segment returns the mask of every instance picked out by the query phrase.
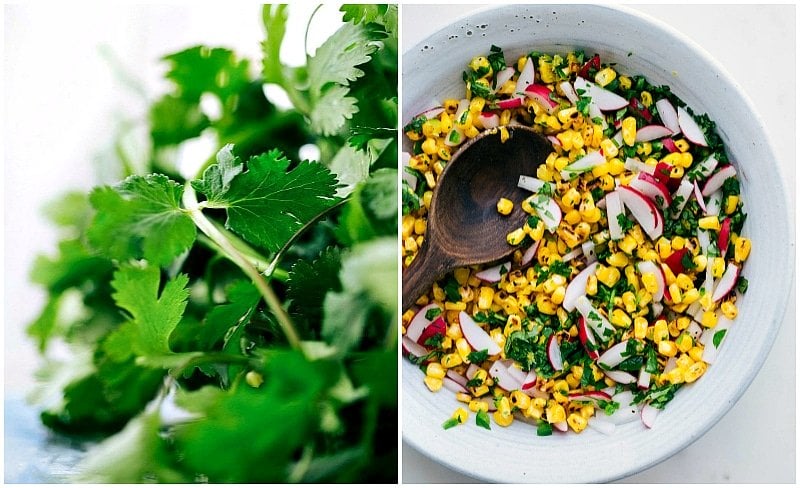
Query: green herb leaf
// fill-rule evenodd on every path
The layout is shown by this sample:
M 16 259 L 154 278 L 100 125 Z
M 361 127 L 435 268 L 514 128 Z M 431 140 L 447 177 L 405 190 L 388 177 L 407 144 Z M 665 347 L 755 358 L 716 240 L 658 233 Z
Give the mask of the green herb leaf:
M 443 430 L 447 430 L 454 427 L 459 425 L 460 423 L 459 419 L 454 417 L 447 419 L 442 425 Z
M 727 331 L 727 329 L 716 331 L 713 336 L 712 342 L 715 348 L 718 348 L 725 336 Z
M 470 352 L 467 357 L 471 363 L 479 365 L 488 359 L 488 349 L 482 349 L 484 350 Z
M 488 413 L 483 410 L 479 410 L 476 415 L 476 425 L 484 428 L 488 430 L 491 430 L 490 422 Z

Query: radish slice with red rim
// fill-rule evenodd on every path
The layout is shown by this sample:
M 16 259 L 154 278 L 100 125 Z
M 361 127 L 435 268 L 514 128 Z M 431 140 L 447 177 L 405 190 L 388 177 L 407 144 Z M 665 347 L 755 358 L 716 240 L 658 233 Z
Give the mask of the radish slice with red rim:
M 718 171 L 708 178 L 702 190 L 702 194 L 707 197 L 722 187 L 726 179 L 736 176 L 736 168 L 732 165 L 729 164 L 721 167 Z
M 554 333 L 548 339 L 547 349 L 547 353 L 548 359 L 551 365 L 555 371 L 559 371 L 563 370 L 563 361 L 560 349 L 560 345 Z
M 525 63 L 517 80 L 515 90 L 517 94 L 524 95 L 526 90 L 530 84 L 534 83 L 535 75 L 535 69 L 533 60 L 528 56 Z
M 656 418 L 661 411 L 649 404 L 647 404 L 642 407 L 641 414 L 641 419 L 643 424 L 648 428 L 652 428 L 655 422 Z
M 597 343 L 591 328 L 587 324 L 586 319 L 581 315 L 578 319 L 577 325 L 578 331 L 578 336 L 586 351 L 588 356 L 592 359 L 597 359 L 599 355 Z
M 656 293 L 653 296 L 653 300 L 657 302 L 661 301 L 663 299 L 666 289 L 666 278 L 663 269 L 657 264 L 651 261 L 641 261 L 636 264 L 637 268 L 642 275 L 649 273 L 655 276 L 658 288 Z
M 675 132 L 664 126 L 656 125 L 647 125 L 637 130 L 635 140 L 637 142 L 648 142 L 657 139 L 663 138 L 671 135 Z
M 520 264 L 523 267 L 528 266 L 533 260 L 535 256 L 541 241 L 536 241 L 530 246 L 525 250 L 522 256 Z
M 438 308 L 440 314 L 441 312 L 441 307 L 434 303 L 422 307 L 412 319 L 406 329 L 406 336 L 416 342 L 419 338 L 425 329 L 432 321 L 435 317 L 429 319 L 427 316 L 430 311 Z
M 658 100 L 655 104 L 662 122 L 670 130 L 674 133 L 679 133 L 681 129 L 680 128 L 677 111 L 673 105 L 667 98 Z
M 703 131 L 699 126 L 691 115 L 682 107 L 678 107 L 677 110 L 679 126 L 685 137 L 691 142 L 697 145 L 704 146 L 708 145 Z
M 701 210 L 705 213 L 707 212 L 705 201 L 702 195 L 702 193 L 699 187 L 697 180 L 693 181 L 694 194 L 695 198 L 699 205 Z
M 567 81 L 562 81 L 559 85 L 566 98 L 573 104 L 577 104 L 579 97 L 575 91 L 572 85 Z
M 469 392 L 465 387 L 460 384 L 449 377 L 446 376 L 443 380 L 443 386 L 450 391 L 457 393 L 461 393 L 468 394 Z
M 589 276 L 595 273 L 598 263 L 591 263 L 574 277 L 567 286 L 562 304 L 563 308 L 569 312 L 573 311 L 576 307 L 578 298 L 586 295 L 586 286 Z
M 516 71 L 513 67 L 508 67 L 497 73 L 495 81 L 495 91 L 501 88 L 506 82 L 512 78 Z
M 736 284 L 740 271 L 739 267 L 732 263 L 729 263 L 713 292 L 712 301 L 716 302 L 728 295 L 732 291 Z
M 499 264 L 483 270 L 475 274 L 475 277 L 486 283 L 497 283 L 507 274 L 511 267 L 511 262 L 505 262 L 500 264 Z
M 429 352 L 426 348 L 418 344 L 406 336 L 402 336 L 402 347 L 404 356 L 413 356 L 417 358 L 425 357 Z
M 637 381 L 637 385 L 639 389 L 644 390 L 649 389 L 651 378 L 651 374 L 646 369 L 644 365 L 640 369 Z
M 602 368 L 609 370 L 620 364 L 625 358 L 623 354 L 626 350 L 628 342 L 627 340 L 615 344 L 601 354 L 597 361 Z M 609 373 L 611 371 L 605 371 L 605 373 Z
M 584 90 L 584 96 L 591 97 L 593 102 L 596 103 L 598 108 L 603 111 L 619 110 L 629 104 L 628 100 L 623 97 L 581 77 L 577 77 L 574 83 L 576 93 L 580 90 Z
M 446 374 L 446 377 L 454 381 L 460 385 L 465 388 L 468 381 L 467 378 L 461 375 L 455 371 L 451 369 L 449 369 Z
M 606 371 L 604 373 L 607 377 L 620 384 L 632 384 L 637 382 L 637 378 L 629 373 L 624 371 L 614 370 Z
M 465 312 L 461 311 L 459 314 L 459 323 L 464 337 L 472 348 L 476 351 L 487 350 L 489 356 L 500 354 L 501 350 L 500 346 L 492 339 L 486 331 L 482 328 Z
M 560 105 L 550 97 L 552 93 L 550 89 L 544 85 L 532 83 L 525 90 L 525 95 L 535 101 L 546 110 L 548 114 L 552 114 Z

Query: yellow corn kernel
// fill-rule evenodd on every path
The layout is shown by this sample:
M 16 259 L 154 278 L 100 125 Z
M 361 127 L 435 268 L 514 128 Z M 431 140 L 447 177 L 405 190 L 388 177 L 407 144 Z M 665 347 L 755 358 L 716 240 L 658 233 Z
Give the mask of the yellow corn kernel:
M 590 275 L 587 280 L 586 291 L 587 295 L 592 296 L 596 295 L 598 287 L 598 281 L 596 275 Z
M 460 392 L 456 394 L 456 399 L 461 402 L 469 404 L 472 400 L 472 397 L 468 394 L 461 392 Z
M 437 146 L 436 139 L 432 137 L 428 137 L 422 144 L 421 147 L 425 154 L 431 155 L 436 154 L 437 150 Z
M 551 296 L 551 300 L 553 304 L 557 305 L 561 305 L 563 303 L 565 295 L 566 287 L 562 285 L 557 287 L 553 292 Z
M 571 413 L 567 419 L 567 424 L 577 433 L 579 433 L 585 429 L 587 425 L 587 419 L 578 413 Z
M 681 354 L 676 361 L 676 368 L 684 370 L 691 366 L 695 362 L 689 355 L 685 354 Z
M 687 141 L 685 139 L 681 138 L 681 139 L 674 141 L 675 145 L 680 152 L 685 152 L 689 150 L 689 145 Z
M 656 294 L 659 288 L 657 280 L 654 274 L 649 272 L 647 272 L 642 274 L 641 280 L 645 290 L 652 294 Z
M 682 158 L 681 153 L 677 152 L 673 153 L 671 153 L 663 157 L 662 160 L 664 162 L 671 165 L 671 166 L 675 166 L 679 165 Z
M 450 148 L 446 146 L 440 146 L 437 151 L 437 155 L 441 161 L 449 161 L 451 154 Z M 440 163 L 439 165 L 434 167 L 439 175 L 442 172 L 443 168 Z
M 431 392 L 435 392 L 441 389 L 443 385 L 443 379 L 427 376 L 423 379 L 425 384 Z
M 592 209 L 580 212 L 583 218 L 584 222 L 591 224 L 597 223 L 602 216 L 600 209 L 596 207 L 592 208 Z
M 560 403 L 564 403 L 568 401 L 567 395 L 569 390 L 569 384 L 564 380 L 560 380 L 553 383 L 552 395 L 555 400 Z
M 446 301 L 445 304 L 445 310 L 452 310 L 461 311 L 466 310 L 466 305 L 463 301 L 453 302 Z
M 432 362 L 427 365 L 426 371 L 426 375 L 432 377 L 441 379 L 445 377 L 445 372 L 441 364 L 436 362 Z
M 592 174 L 595 178 L 599 178 L 608 175 L 610 171 L 610 166 L 608 162 L 606 162 L 598 165 L 591 169 Z
M 616 326 L 625 328 L 629 327 L 632 323 L 631 319 L 622 309 L 616 308 L 610 313 L 609 321 Z
M 684 168 L 680 166 L 673 166 L 670 171 L 670 178 L 677 179 L 681 178 L 683 176 L 684 172 Z
M 479 296 L 478 301 L 478 308 L 485 310 L 490 309 L 493 301 L 494 295 L 494 289 L 490 287 L 481 287 Z
M 634 293 L 630 291 L 625 291 L 622 296 L 622 302 L 625 308 L 625 312 L 631 313 L 635 312 L 637 308 L 636 297 Z
M 624 162 L 618 158 L 615 157 L 608 161 L 609 167 L 609 174 L 615 176 L 619 176 L 625 171 Z
M 595 82 L 601 86 L 605 86 L 612 82 L 618 76 L 615 70 L 609 67 L 607 67 L 597 72 L 595 76 Z
M 404 239 L 411 236 L 415 229 L 415 220 L 413 216 L 409 215 L 404 215 L 402 221 L 402 236 Z
M 700 272 L 704 271 L 707 265 L 707 258 L 705 255 L 699 254 L 693 258 L 693 262 L 695 266 L 695 271 L 699 273 Z
M 469 138 L 473 138 L 477 136 L 479 134 L 479 130 L 474 126 L 470 126 L 470 127 L 464 129 L 464 135 Z
M 676 343 L 672 341 L 664 340 L 658 343 L 658 353 L 666 357 L 672 357 L 677 354 L 678 350 Z
M 467 359 L 468 355 L 472 352 L 472 350 L 469 344 L 465 338 L 461 337 L 456 339 L 456 349 L 458 353 L 461 357 L 463 362 L 469 362 Z
M 480 397 L 486 395 L 489 391 L 489 387 L 485 384 L 484 384 L 477 387 L 473 387 L 471 390 L 472 394 L 476 397 Z
M 466 267 L 458 268 L 454 271 L 454 276 L 456 280 L 460 286 L 466 286 L 470 275 L 470 269 Z
M 453 324 L 447 327 L 446 336 L 456 341 L 463 338 L 460 326 L 457 324 Z
M 713 277 L 718 278 L 722 276 L 724 272 L 725 268 L 725 262 L 724 258 L 720 257 L 714 257 L 711 263 L 711 269 Z
M 508 244 L 514 246 L 518 245 L 522 242 L 526 235 L 525 231 L 521 228 L 518 228 L 508 234 L 506 238 Z
M 663 237 L 660 237 L 656 243 L 655 248 L 662 260 L 670 256 L 672 252 L 671 244 L 670 240 Z
M 563 204 L 568 207 L 573 207 L 580 202 L 581 197 L 580 193 L 577 189 L 570 187 L 564 194 L 561 198 Z
M 617 252 L 610 255 L 609 256 L 606 261 L 608 264 L 617 268 L 623 268 L 629 264 L 629 260 L 627 256 L 626 256 L 624 252 Z
M 550 315 L 555 315 L 556 311 L 556 306 L 552 301 L 550 297 L 546 295 L 541 294 L 536 297 L 536 303 L 538 311 L 545 314 Z
M 682 300 L 682 304 L 689 305 L 697 301 L 700 297 L 700 292 L 695 288 L 686 291 L 683 295 Z
M 689 334 L 684 332 L 676 339 L 675 344 L 678 350 L 683 353 L 687 353 L 694 345 L 693 340 Z
M 530 397 L 526 394 L 518 390 L 511 393 L 511 400 L 510 402 L 512 407 L 515 407 L 522 411 L 527 410 L 531 403 Z
M 670 298 L 674 304 L 680 304 L 682 300 L 681 290 L 677 283 L 672 283 L 669 287 Z
M 564 216 L 564 220 L 571 225 L 575 225 L 581 221 L 581 216 L 578 210 L 572 210 L 568 211 Z
M 739 202 L 739 197 L 736 195 L 729 195 L 726 199 L 725 208 L 724 210 L 727 216 L 735 212 Z
M 683 370 L 679 368 L 674 368 L 669 372 L 665 375 L 665 379 L 672 384 L 676 384 L 684 382 Z
M 625 90 L 629 90 L 631 86 L 632 82 L 632 80 L 628 77 L 622 74 L 619 78 L 619 85 L 621 89 Z
M 436 180 L 432 172 L 430 170 L 425 172 L 424 171 L 424 175 L 426 182 L 430 188 L 435 188 L 436 184 Z
M 462 364 L 463 360 L 459 354 L 452 353 L 450 354 L 446 354 L 442 357 L 441 362 L 443 367 L 450 369 Z
M 500 198 L 497 203 L 497 210 L 500 214 L 505 215 L 509 215 L 513 209 L 513 202 L 506 198 Z
M 473 97 L 470 101 L 469 107 L 469 111 L 474 114 L 479 114 L 483 111 L 486 101 L 483 97 Z
M 600 265 L 595 273 L 597 280 L 601 282 L 605 285 L 609 287 L 613 287 L 619 280 L 621 276 L 619 269 L 612 267 L 608 267 Z
M 514 419 L 513 415 L 509 413 L 504 415 L 498 410 L 493 413 L 493 417 L 496 424 L 502 427 L 507 427 L 512 424 Z
M 626 234 L 617 244 L 617 247 L 630 256 L 635 249 L 636 249 L 637 245 L 636 241 L 630 234 Z
M 476 413 L 480 411 L 488 411 L 488 407 L 489 407 L 487 403 L 481 400 L 471 400 L 468 404 L 469 410 Z
M 638 155 L 643 156 L 647 156 L 651 154 L 652 152 L 652 144 L 649 142 L 641 142 L 637 147 L 636 152 Z
M 628 146 L 633 146 L 635 142 L 636 134 L 636 120 L 633 116 L 629 116 L 622 120 L 621 128 L 623 141 Z
M 604 156 L 608 159 L 616 157 L 619 153 L 618 149 L 615 143 L 611 139 L 605 138 L 600 142 L 600 146 Z M 609 170 L 610 173 L 610 167 Z
M 671 337 L 676 337 L 680 334 L 680 330 L 678 329 L 677 324 L 675 320 L 671 320 L 673 321 L 668 322 L 668 330 Z
M 713 215 L 712 216 L 702 217 L 698 220 L 698 225 L 701 229 L 712 230 L 720 230 L 720 224 L 717 216 Z
M 690 349 L 688 353 L 691 359 L 695 361 L 701 361 L 702 356 L 704 348 L 702 346 L 696 345 Z
M 648 325 L 647 320 L 643 317 L 634 317 L 634 338 L 641 340 L 645 339 L 647 331 Z
M 693 364 L 686 369 L 684 373 L 684 381 L 687 383 L 691 383 L 695 381 L 704 374 L 707 369 L 707 364 L 702 361 L 698 361 Z
M 729 300 L 724 302 L 720 306 L 720 310 L 724 316 L 731 320 L 735 318 L 738 314 L 738 310 L 736 306 L 733 302 Z
M 695 288 L 692 279 L 687 275 L 683 273 L 679 273 L 676 277 L 675 283 L 683 290 L 686 291 Z
M 734 250 L 734 260 L 738 263 L 744 262 L 747 258 L 751 250 L 752 244 L 749 238 L 740 237 L 735 241 Z
M 717 314 L 713 310 L 708 310 L 703 312 L 701 322 L 702 325 L 709 328 L 713 327 L 717 324 L 718 318 Z
M 552 424 L 566 420 L 566 413 L 564 407 L 555 401 L 550 400 L 545 410 L 547 421 Z
M 653 342 L 659 343 L 668 339 L 669 337 L 668 325 L 665 319 L 659 319 L 654 323 L 653 330 Z

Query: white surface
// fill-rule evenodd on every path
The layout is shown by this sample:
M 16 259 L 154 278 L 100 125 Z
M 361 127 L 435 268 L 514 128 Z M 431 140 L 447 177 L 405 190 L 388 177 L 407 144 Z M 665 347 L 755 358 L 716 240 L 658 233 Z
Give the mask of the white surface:
M 649 469 L 620 481 L 641 483 L 662 482 L 794 482 L 795 475 L 795 302 L 791 300 L 774 346 L 759 374 L 734 407 L 705 435 L 671 458 Z M 795 127 L 794 111 L 795 103 L 795 6 L 666 6 L 648 5 L 636 8 L 670 25 L 683 33 L 706 50 L 728 70 L 758 108 L 773 141 L 794 141 Z M 478 6 L 407 6 L 403 6 L 403 51 L 407 50 L 427 36 Z M 402 480 L 407 483 L 477 481 L 449 470 L 427 459 L 404 443 Z M 793 143 L 775 145 L 776 156 L 787 180 L 791 203 L 795 201 L 795 147 Z
M 33 2 L 21 5 L 4 5 L 4 111 L 3 116 L 4 220 L 4 312 L 5 394 L 18 394 L 29 391 L 38 357 L 34 347 L 24 334 L 24 328 L 37 315 L 45 299 L 42 291 L 28 282 L 28 272 L 36 254 L 54 252 L 58 238 L 51 225 L 40 215 L 41 206 L 67 190 L 88 189 L 98 183 L 98 172 L 110 183 L 117 177 L 109 172 L 107 160 L 119 119 L 141 120 L 149 100 L 168 89 L 162 78 L 166 65 L 158 60 L 166 54 L 200 44 L 231 48 L 241 57 L 249 59 L 253 74 L 260 69 L 263 32 L 260 5 L 248 2 L 235 6 L 209 3 L 174 5 Z M 290 7 L 286 36 L 280 57 L 295 66 L 305 62 L 304 38 L 307 20 L 316 5 L 297 1 Z M 316 15 L 307 42 L 311 53 L 339 26 L 340 14 L 335 6 L 325 6 Z M 110 63 L 100 54 L 101 47 L 112 52 L 117 64 L 138 80 L 145 98 L 117 78 Z

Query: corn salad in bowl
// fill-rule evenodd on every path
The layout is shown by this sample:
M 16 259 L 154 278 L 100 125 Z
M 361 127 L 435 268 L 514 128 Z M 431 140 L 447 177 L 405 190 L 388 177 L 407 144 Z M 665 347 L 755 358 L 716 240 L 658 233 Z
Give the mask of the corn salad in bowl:
M 644 76 L 622 72 L 595 53 L 530 51 L 511 60 L 494 44 L 487 53 L 470 60 L 464 70 L 465 98 L 450 98 L 412 118 L 404 128 L 408 141 L 403 197 L 402 237 L 404 266 L 411 264 L 424 240 L 427 212 L 439 177 L 455 149 L 483 131 L 497 131 L 505 141 L 510 126 L 525 125 L 546 136 L 554 149 L 534 175 L 520 175 L 519 186 L 532 192 L 523 202 L 499 198 L 496 211 L 506 216 L 518 204 L 529 215 L 524 225 L 505 236 L 509 245 L 519 247 L 508 261 L 458 269 L 441 279 L 402 316 L 404 354 L 424 372 L 423 382 L 431 392 L 450 391 L 461 404 L 442 425 L 446 430 L 471 420 L 486 429 L 519 421 L 532 424 L 539 436 L 590 428 L 611 436 L 618 425 L 638 419 L 649 429 L 679 389 L 698 381 L 713 362 L 738 311 L 737 302 L 749 285 L 742 272 L 753 243 L 741 233 L 746 217 L 738 175 L 709 116 L 695 113 L 666 86 L 652 85 Z

